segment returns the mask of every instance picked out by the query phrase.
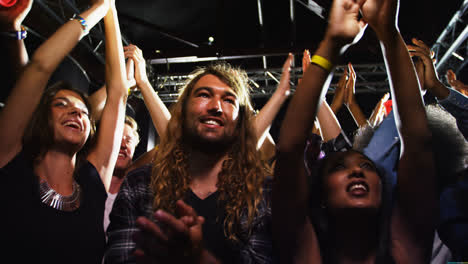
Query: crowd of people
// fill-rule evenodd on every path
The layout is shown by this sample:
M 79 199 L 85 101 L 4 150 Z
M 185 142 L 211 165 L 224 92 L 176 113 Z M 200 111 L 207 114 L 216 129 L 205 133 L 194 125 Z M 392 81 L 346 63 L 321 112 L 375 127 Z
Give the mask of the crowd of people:
M 291 93 L 290 69 L 294 59 L 292 53 L 286 58 L 281 79 L 275 92 L 258 112 L 253 108 L 247 72 L 224 62 L 197 68 L 180 90 L 178 100 L 168 109 L 158 96 L 148 78 L 146 61 L 140 48 L 134 45 L 123 46 L 115 0 L 93 0 L 88 9 L 65 23 L 29 56 L 24 45 L 25 34 L 4 34 L 0 36 L 3 52 L 15 82 L 3 88 L 12 89 L 0 113 L 0 174 L 3 178 L 2 196 L 4 257 L 16 263 L 26 263 L 32 259 L 38 263 L 432 263 L 468 260 L 468 143 L 468 88 L 451 70 L 447 72 L 448 88 L 440 80 L 434 66 L 433 54 L 427 44 L 417 38 L 406 44 L 398 27 L 399 0 L 333 0 L 323 39 L 312 55 L 306 49 L 302 60 L 303 74 L 289 102 L 276 143 L 268 130 Z M 381 98 L 368 118 L 360 108 L 355 94 L 356 74 L 352 62 L 348 64 L 337 85 L 330 105 L 325 98 L 335 68 L 348 48 L 358 42 L 366 30 L 373 30 L 378 38 L 389 80 L 389 92 Z M 64 80 L 47 87 L 52 74 L 83 37 L 102 19 L 105 31 L 105 85 L 89 96 Z M 140 140 L 138 124 L 126 110 L 129 89 L 138 89 L 160 138 L 155 148 L 134 159 L 135 149 Z M 22 22 L 30 11 L 33 0 L 19 0 L 15 6 L 0 10 L 1 31 L 23 32 Z M 341 110 L 349 111 L 358 128 L 351 139 L 344 132 L 336 115 Z M 426 105 L 422 97 L 427 91 L 437 99 L 435 103 Z

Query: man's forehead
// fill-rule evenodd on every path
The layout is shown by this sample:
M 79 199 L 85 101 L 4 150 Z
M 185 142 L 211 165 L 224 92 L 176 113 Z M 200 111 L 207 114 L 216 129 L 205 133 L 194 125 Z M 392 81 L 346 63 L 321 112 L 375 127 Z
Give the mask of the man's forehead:
M 192 93 L 194 93 L 198 91 L 203 89 L 211 91 L 216 91 L 228 94 L 236 97 L 238 96 L 235 90 L 233 89 L 226 83 L 216 76 L 211 74 L 207 74 L 202 77 L 196 82 L 192 91 Z

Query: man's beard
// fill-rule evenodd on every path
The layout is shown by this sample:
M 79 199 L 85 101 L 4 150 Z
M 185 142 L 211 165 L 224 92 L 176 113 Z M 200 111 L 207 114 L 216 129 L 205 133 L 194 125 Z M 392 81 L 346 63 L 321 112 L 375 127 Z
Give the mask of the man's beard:
M 183 142 L 185 146 L 192 149 L 203 153 L 210 154 L 215 154 L 224 153 L 228 151 L 232 146 L 235 140 L 236 136 L 234 135 L 228 136 L 224 135 L 218 139 L 211 140 L 203 137 L 199 135 L 196 131 L 189 129 L 184 128 L 183 133 Z

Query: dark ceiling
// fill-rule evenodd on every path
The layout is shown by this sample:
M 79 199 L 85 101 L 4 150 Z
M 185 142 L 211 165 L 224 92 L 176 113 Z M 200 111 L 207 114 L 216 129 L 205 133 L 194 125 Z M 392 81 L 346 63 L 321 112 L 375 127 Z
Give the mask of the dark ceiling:
M 127 41 L 140 47 L 147 59 L 168 58 L 187 56 L 228 56 L 270 54 L 285 54 L 290 51 L 298 55 L 295 60 L 300 63 L 300 54 L 304 48 L 314 50 L 323 35 L 326 25 L 326 21 L 307 8 L 307 0 L 294 0 L 294 23 L 290 18 L 290 0 L 261 0 L 263 27 L 259 24 L 258 0 L 227 1 L 223 0 L 199 0 L 195 1 L 181 0 L 118 0 L 116 4 L 118 8 L 122 33 Z M 431 45 L 446 26 L 453 15 L 461 6 L 463 0 L 430 1 L 424 0 L 401 1 L 399 26 L 407 42 L 412 37 L 417 37 Z M 33 9 L 24 23 L 46 38 L 59 26 L 59 22 L 46 11 L 45 5 L 65 21 L 74 13 L 69 3 L 83 10 L 88 2 L 79 0 L 65 0 L 43 1 L 34 2 Z M 348 51 L 344 59 L 357 63 L 381 63 L 380 50 L 372 30 L 368 29 L 362 41 Z M 103 64 L 97 60 L 90 50 L 79 45 L 72 55 L 81 65 L 90 77 L 93 83 L 99 84 L 103 82 Z M 154 65 L 157 74 L 190 72 L 197 64 L 186 64 Z M 261 58 L 234 60 L 230 62 L 248 69 L 264 67 Z M 281 67 L 285 55 L 268 57 L 267 62 L 268 67 Z M 316 0 L 315 2 L 325 8 L 325 17 L 332 0 Z M 209 46 L 208 39 L 211 35 L 215 41 Z M 34 50 L 34 45 L 30 45 L 30 51 Z M 97 40 L 92 45 L 97 46 Z

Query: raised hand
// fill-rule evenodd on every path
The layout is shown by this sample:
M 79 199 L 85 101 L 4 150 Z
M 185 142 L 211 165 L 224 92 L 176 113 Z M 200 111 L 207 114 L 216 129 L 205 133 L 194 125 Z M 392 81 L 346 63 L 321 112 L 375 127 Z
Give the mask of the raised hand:
M 307 48 L 305 51 L 304 49 L 302 60 L 302 70 L 303 74 L 305 73 L 311 62 L 310 52 Z M 298 83 L 300 84 L 302 80 L 302 78 L 299 78 Z
M 306 50 L 304 50 L 303 54 L 302 63 L 302 67 L 303 73 L 306 71 L 309 66 L 311 62 L 311 57 L 310 52 L 307 48 Z
M 385 102 L 387 102 L 389 98 L 389 93 L 385 93 L 384 95 L 379 101 L 376 105 L 370 117 L 369 118 L 369 124 L 373 127 L 375 127 L 379 125 L 387 115 L 385 104 Z
M 466 96 L 468 96 L 468 85 L 466 85 L 457 79 L 456 74 L 452 71 L 454 70 L 449 69 L 446 74 L 446 77 L 449 84 L 452 88 L 458 91 Z
M 326 33 L 326 38 L 329 38 L 337 43 L 340 49 L 354 43 L 358 41 L 364 32 L 366 25 L 365 21 L 359 18 L 359 10 L 366 0 L 335 0 L 333 3 L 329 19 L 329 24 Z M 342 53 L 345 50 L 341 50 Z
M 363 18 L 373 29 L 377 35 L 380 40 L 393 36 L 394 33 L 399 31 L 398 27 L 398 23 L 397 12 L 399 4 L 399 0 L 365 0 L 362 6 L 361 10 Z
M 415 56 L 420 58 L 424 66 L 423 83 L 426 89 L 431 90 L 436 84 L 440 82 L 435 69 L 433 61 L 434 52 L 422 41 L 414 38 L 411 40 L 414 45 L 408 44 L 407 45 L 410 56 Z
M 0 6 L 0 29 L 3 31 L 17 31 L 21 30 L 21 25 L 24 20 L 30 11 L 32 6 L 33 0 L 18 0 L 13 6 L 9 7 L 4 7 Z
M 346 88 L 349 76 L 347 67 L 345 69 L 342 75 L 337 84 L 337 86 L 335 90 L 335 93 L 330 106 L 332 110 L 335 114 L 339 111 L 341 107 L 345 102 L 345 98 Z
M 345 93 L 344 104 L 348 106 L 356 103 L 355 94 L 355 93 L 356 74 L 353 67 L 351 63 L 348 63 L 348 70 L 349 74 L 345 87 Z
M 420 80 L 420 85 L 425 85 L 421 88 L 428 90 L 435 96 L 439 99 L 442 99 L 448 96 L 449 91 L 447 89 L 440 81 L 435 68 L 433 58 L 434 54 L 431 50 L 423 41 L 413 38 L 412 41 L 413 45 L 408 44 L 407 47 L 411 57 L 417 56 L 420 60 L 420 62 L 417 62 L 415 66 Z M 421 72 L 421 68 L 420 63 L 422 63 L 424 67 L 423 75 Z
M 349 73 L 349 76 L 346 83 L 344 97 L 344 104 L 346 105 L 358 127 L 361 127 L 367 124 L 368 124 L 367 120 L 365 116 L 357 102 L 355 96 L 355 90 L 356 74 L 353 67 L 351 63 L 348 63 L 348 67 L 347 69 Z
M 290 53 L 289 52 L 288 57 L 283 65 L 281 78 L 277 88 L 278 92 L 279 91 L 284 95 L 288 96 L 290 92 L 290 70 L 292 62 L 294 58 L 294 56 Z
M 124 52 L 125 58 L 131 59 L 134 63 L 135 70 L 134 71 L 134 77 L 137 86 L 141 86 L 144 83 L 149 83 L 149 82 L 146 71 L 146 62 L 143 56 L 143 54 L 141 50 L 136 46 L 131 44 L 131 45 L 124 47 Z

